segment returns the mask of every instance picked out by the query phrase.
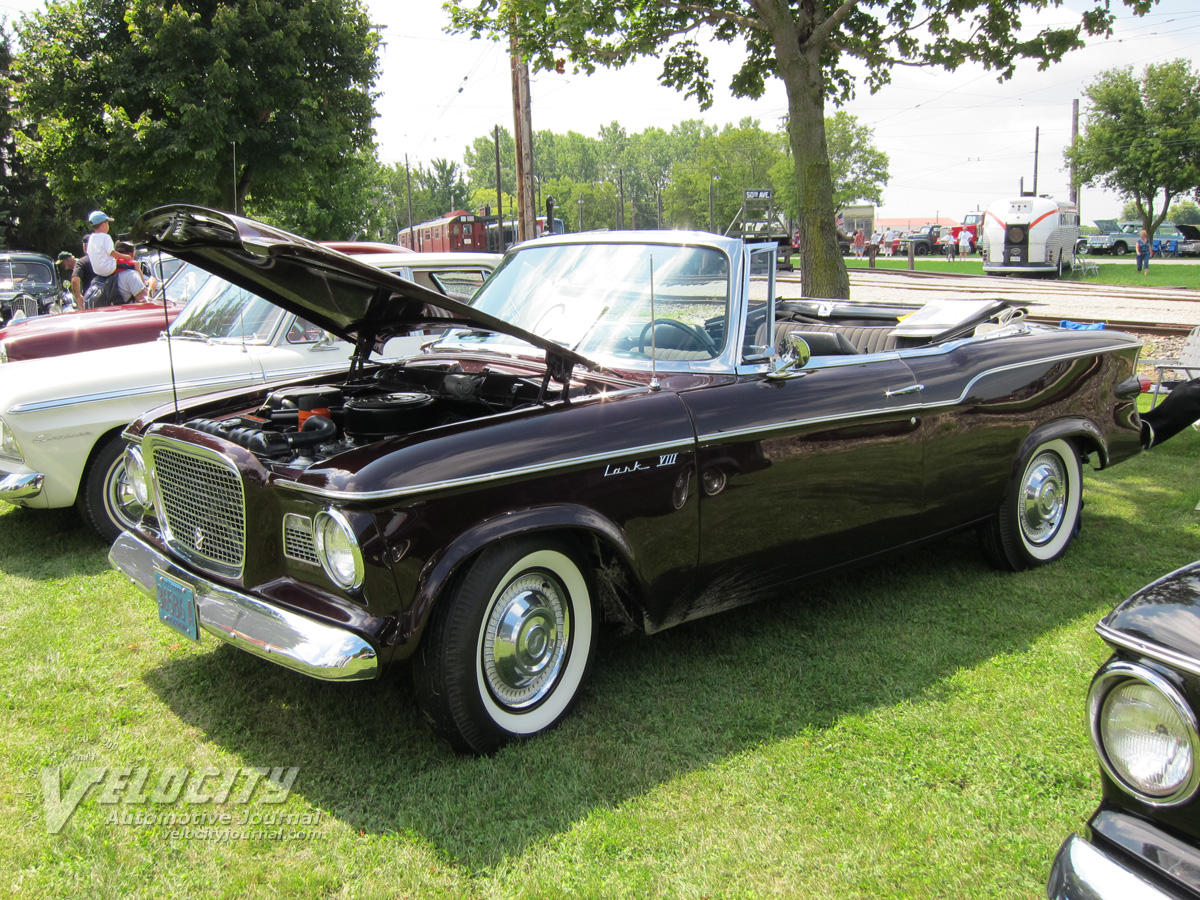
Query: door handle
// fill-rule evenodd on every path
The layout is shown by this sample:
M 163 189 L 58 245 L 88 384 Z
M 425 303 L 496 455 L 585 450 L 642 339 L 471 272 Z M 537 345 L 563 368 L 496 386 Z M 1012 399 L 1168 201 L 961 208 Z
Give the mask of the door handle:
M 921 391 L 925 388 L 923 384 L 916 384 L 894 390 L 889 390 L 885 391 L 885 397 L 891 398 L 890 397 L 916 393 Z

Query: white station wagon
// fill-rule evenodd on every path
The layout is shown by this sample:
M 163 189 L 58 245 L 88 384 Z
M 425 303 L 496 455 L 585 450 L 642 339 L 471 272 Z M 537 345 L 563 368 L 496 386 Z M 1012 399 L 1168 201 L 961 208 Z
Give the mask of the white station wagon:
M 46 509 L 76 505 L 87 522 L 109 543 L 141 514 L 124 479 L 122 430 L 129 422 L 151 409 L 204 393 L 249 387 L 312 373 L 344 371 L 355 347 L 239 286 L 213 277 L 203 285 L 167 331 L 156 341 L 11 363 L 0 368 L 0 500 L 21 506 Z M 370 253 L 350 255 L 458 300 L 467 301 L 500 260 L 499 255 L 483 253 Z M 389 357 L 415 353 L 431 337 L 416 334 L 391 340 L 384 351 Z

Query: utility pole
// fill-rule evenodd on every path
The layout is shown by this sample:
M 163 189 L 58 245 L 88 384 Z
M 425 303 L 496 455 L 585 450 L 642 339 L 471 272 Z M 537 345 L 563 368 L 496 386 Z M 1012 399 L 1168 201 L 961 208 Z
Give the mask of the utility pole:
M 408 220 L 409 240 L 409 248 L 413 250 L 417 249 L 416 244 L 413 219 L 412 208 L 411 172 L 410 172 L 408 156 L 406 152 L 405 160 L 407 192 Z
M 514 112 L 514 128 L 517 192 L 517 208 L 518 240 L 528 240 L 537 236 L 535 203 L 532 179 L 533 169 L 532 132 L 528 67 L 519 52 L 515 35 L 510 40 L 510 51 Z
M 494 128 L 495 161 L 497 197 L 498 245 L 497 250 L 502 253 L 506 250 L 505 230 L 503 212 L 501 166 L 499 135 L 499 128 L 497 124 Z
M 1070 166 L 1070 177 L 1069 200 L 1079 208 L 1079 193 L 1077 179 L 1076 165 L 1073 157 Z M 1079 99 L 1075 98 L 1072 103 L 1071 143 L 1072 149 L 1077 145 L 1079 121 Z
M 1033 195 L 1037 197 L 1038 162 L 1040 131 L 1040 126 L 1035 127 L 1034 169 L 1033 174 Z

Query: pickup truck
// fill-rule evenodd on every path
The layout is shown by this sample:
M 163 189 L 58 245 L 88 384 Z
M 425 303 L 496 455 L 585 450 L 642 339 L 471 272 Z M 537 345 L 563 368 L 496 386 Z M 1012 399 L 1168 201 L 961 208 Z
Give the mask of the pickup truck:
M 927 224 L 906 233 L 901 237 L 899 250 L 901 254 L 907 254 L 909 245 L 913 246 L 915 255 L 919 257 L 941 251 L 938 242 L 944 232 L 950 230 L 950 226 L 929 225 Z
M 1141 228 L 1141 222 L 1136 221 L 1096 220 L 1095 224 L 1101 232 L 1087 237 L 1086 252 L 1094 254 L 1111 253 L 1117 256 L 1133 253 Z M 1200 255 L 1200 229 L 1193 225 L 1180 225 L 1164 222 L 1156 231 L 1154 237 L 1154 254 L 1175 255 Z

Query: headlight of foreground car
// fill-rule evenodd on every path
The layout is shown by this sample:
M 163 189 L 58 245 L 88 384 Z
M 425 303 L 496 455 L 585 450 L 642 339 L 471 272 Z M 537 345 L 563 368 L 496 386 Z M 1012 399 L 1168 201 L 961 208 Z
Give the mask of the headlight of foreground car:
M 19 462 L 23 462 L 23 454 L 18 442 L 10 429 L 4 421 L 0 418 L 0 457 L 11 459 Z
M 137 503 L 144 508 L 148 506 L 150 494 L 148 478 L 140 450 L 133 446 L 128 446 L 124 454 L 125 476 L 130 489 Z
M 1143 801 L 1154 806 L 1170 806 L 1185 802 L 1195 793 L 1198 783 L 1196 760 L 1200 745 L 1196 717 L 1179 691 L 1166 679 L 1148 668 L 1124 662 L 1114 662 L 1102 669 L 1093 682 L 1089 697 L 1089 711 L 1093 743 L 1108 774 L 1126 789 Z
M 342 514 L 336 510 L 326 510 L 315 516 L 314 529 L 318 556 L 326 572 L 333 581 L 344 589 L 355 589 L 363 582 L 363 564 L 361 552 L 354 532 Z

